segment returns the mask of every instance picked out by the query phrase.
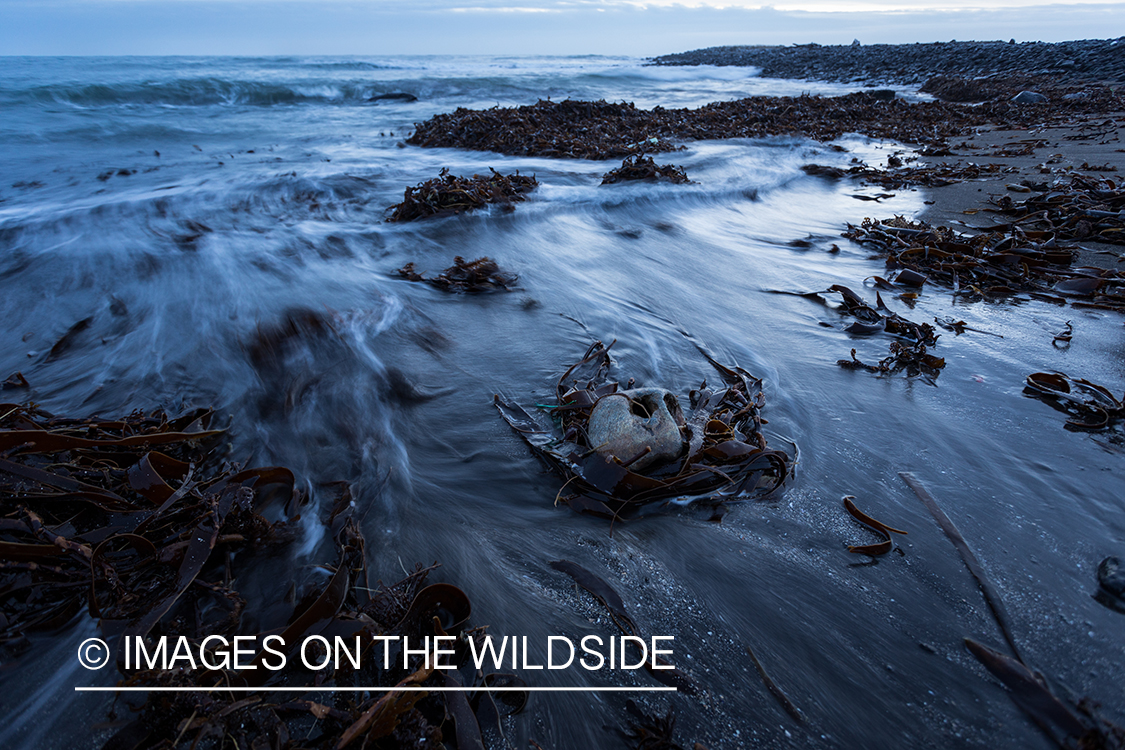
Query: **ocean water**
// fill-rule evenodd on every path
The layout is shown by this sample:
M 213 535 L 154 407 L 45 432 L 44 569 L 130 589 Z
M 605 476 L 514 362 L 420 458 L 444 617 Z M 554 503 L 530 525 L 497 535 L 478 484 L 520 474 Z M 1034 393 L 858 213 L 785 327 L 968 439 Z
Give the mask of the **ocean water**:
M 966 635 L 1000 648 L 1000 636 L 958 554 L 897 473 L 913 470 L 956 523 L 1001 592 L 1027 660 L 1061 686 L 1100 702 L 1120 721 L 1125 665 L 1122 616 L 1094 602 L 1095 566 L 1107 554 L 1125 555 L 1121 446 L 1109 436 L 1067 432 L 1057 412 L 1020 394 L 1027 373 L 1061 369 L 1122 391 L 1121 317 L 1030 302 L 954 304 L 947 290 L 927 287 L 914 308 L 884 293 L 891 308 L 920 323 L 948 314 L 1003 337 L 944 332 L 935 352 L 949 364 L 935 381 L 849 372 L 834 364 L 853 348 L 868 362 L 886 355 L 889 340 L 845 334 L 848 318 L 804 298 L 770 293 L 847 285 L 874 300 L 867 278 L 884 272 L 881 260 L 839 236 L 848 221 L 920 213 L 926 193 L 904 190 L 878 204 L 852 197 L 875 190 L 805 176 L 801 164 L 881 163 L 901 146 L 849 135 L 831 147 L 795 137 L 691 143 L 657 160 L 684 166 L 695 185 L 598 184 L 612 164 L 402 146 L 416 121 L 459 107 L 507 106 L 568 97 L 673 107 L 760 94 L 845 94 L 847 85 L 763 79 L 738 68 L 650 68 L 634 58 L 0 58 L 0 378 L 20 370 L 43 408 L 73 416 L 211 405 L 232 419 L 231 454 L 259 465 L 288 465 L 314 489 L 332 480 L 350 480 L 362 509 L 372 576 L 395 581 L 403 563 L 442 561 L 437 577 L 461 586 L 473 602 L 473 620 L 499 635 L 614 634 L 599 608 L 548 562 L 572 559 L 614 583 L 644 631 L 675 636 L 676 662 L 701 684 L 700 696 L 638 697 L 651 708 L 676 707 L 679 742 L 711 747 L 1050 747 L 961 644 Z M 498 417 L 492 394 L 540 403 L 593 339 L 612 341 L 621 377 L 683 393 L 714 373 L 681 331 L 764 379 L 770 436 L 801 447 L 796 475 L 774 501 L 738 504 L 718 525 L 687 511 L 614 526 L 552 505 L 560 484 Z M 65 654 L 93 631 L 87 617 L 62 633 L 35 635 L 36 648 L 0 672 L 0 747 L 100 747 L 110 699 L 73 694 L 73 686 L 114 677 L 79 673 Z M 491 210 L 400 225 L 383 221 L 406 187 L 439 174 L 486 172 L 535 174 L 542 185 L 511 213 Z M 508 739 L 555 749 L 617 746 L 626 695 L 536 694 Z M 433 274 L 456 257 L 491 256 L 521 279 L 513 293 L 454 297 L 395 277 L 406 261 Z M 256 367 L 248 349 L 258 331 L 283 324 L 296 311 L 314 311 L 331 321 L 331 331 L 286 349 L 281 367 Z M 909 531 L 897 553 L 872 563 L 844 546 L 872 541 L 841 507 L 844 494 L 876 518 Z M 281 591 L 326 545 L 312 533 L 270 570 Z M 749 645 L 808 721 L 795 725 L 766 690 L 744 651 Z M 1076 334 L 1066 351 L 1051 344 L 1068 319 Z M 52 346 L 83 319 L 90 323 L 52 356 Z M 577 684 L 585 676 L 568 673 L 526 679 Z M 418 101 L 369 99 L 399 91 Z

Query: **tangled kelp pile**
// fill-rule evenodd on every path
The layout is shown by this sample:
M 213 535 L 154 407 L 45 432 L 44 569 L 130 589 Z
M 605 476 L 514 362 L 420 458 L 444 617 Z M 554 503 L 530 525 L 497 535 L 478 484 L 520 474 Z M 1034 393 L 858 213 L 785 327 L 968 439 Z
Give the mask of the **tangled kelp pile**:
M 499 731 L 502 718 L 521 709 L 526 693 L 506 692 L 507 703 L 482 690 L 474 695 L 377 690 L 382 687 L 461 684 L 455 671 L 439 675 L 414 661 L 364 659 L 356 670 L 345 659 L 335 670 L 261 669 L 267 651 L 258 649 L 266 632 L 282 637 L 281 652 L 292 651 L 307 635 L 365 637 L 368 653 L 379 643 L 367 636 L 456 636 L 457 658 L 465 659 L 468 638 L 480 637 L 482 631 L 465 629 L 471 606 L 466 595 L 450 583 L 424 584 L 432 568 L 419 566 L 395 585 L 372 584 L 348 486 L 342 484 L 327 523 L 338 554 L 328 576 L 311 576 L 301 588 L 268 586 L 256 602 L 237 589 L 236 582 L 252 579 L 253 557 L 280 551 L 307 500 L 285 468 L 244 469 L 221 460 L 216 444 L 226 431 L 211 427 L 212 411 L 199 408 L 173 420 L 161 412 L 132 414 L 120 420 L 60 419 L 32 405 L 3 404 L 0 411 L 0 640 L 9 660 L 29 648 L 28 632 L 61 628 L 85 607 L 100 622 L 103 636 L 117 644 L 117 667 L 127 688 L 261 687 L 260 691 L 149 692 L 131 720 L 118 723 L 105 748 L 213 747 L 231 737 L 236 747 L 307 748 L 377 747 L 480 748 L 482 732 Z M 121 637 L 143 640 L 164 637 L 188 643 L 202 665 L 180 656 L 174 669 L 128 661 Z M 237 670 L 216 650 L 214 638 L 253 637 L 255 670 Z M 495 674 L 469 676 L 468 684 L 521 686 L 515 677 Z M 308 686 L 308 693 L 270 691 L 275 686 Z M 332 687 L 376 687 L 366 692 L 328 692 Z M 265 516 L 279 513 L 289 520 L 270 522 Z
M 454 293 L 476 293 L 510 289 L 518 280 L 518 275 L 501 270 L 496 262 L 487 256 L 467 262 L 460 256 L 455 256 L 454 264 L 435 277 L 427 278 L 417 272 L 413 262 L 408 263 L 398 271 L 398 275 L 412 282 L 425 282 L 443 291 Z
M 525 200 L 524 195 L 534 189 L 539 183 L 534 176 L 519 175 L 518 169 L 513 175 L 504 175 L 490 168 L 491 175 L 474 175 L 470 178 L 451 175 L 447 168 L 443 168 L 437 177 L 405 189 L 403 201 L 390 207 L 391 214 L 387 222 L 401 222 L 476 209 L 493 203 L 499 204 L 509 210 L 513 208 L 512 203 Z
M 1026 380 L 1025 394 L 1038 398 L 1070 416 L 1065 426 L 1074 430 L 1101 430 L 1120 420 L 1125 419 L 1125 395 L 1119 400 L 1105 387 L 1082 378 L 1072 378 L 1062 373 L 1037 372 L 1029 375 Z
M 984 164 L 973 163 L 952 165 L 946 163 L 922 166 L 904 166 L 902 160 L 892 155 L 888 161 L 893 168 L 884 170 L 860 163 L 844 168 L 815 164 L 808 164 L 800 167 L 806 174 L 831 179 L 851 178 L 887 189 L 898 189 L 909 186 L 941 187 L 965 181 L 1005 174 L 1014 174 L 1019 172 L 1018 168 L 996 163 Z
M 301 499 L 293 493 L 293 476 L 284 469 L 262 469 L 240 472 L 229 466 L 202 476 L 208 453 L 204 445 L 224 432 L 210 428 L 211 411 L 197 410 L 172 420 L 160 411 L 149 415 L 137 412 L 117 421 L 59 419 L 34 406 L 2 404 L 0 413 L 0 493 L 3 497 L 0 554 L 3 561 L 0 609 L 4 619 L 0 642 L 15 649 L 29 631 L 60 627 L 87 605 L 92 616 L 129 625 L 125 633 L 144 636 L 175 603 L 207 609 L 218 620 L 207 623 L 221 633 L 246 605 L 222 578 L 200 577 L 204 562 L 214 551 L 220 559 L 240 549 L 262 546 L 285 536 L 285 527 L 268 524 L 256 511 L 256 503 L 280 489 L 295 511 Z
M 622 390 L 609 376 L 612 365 L 609 348 L 599 341 L 592 344 L 581 360 L 565 370 L 556 383 L 556 403 L 546 407 L 554 423 L 547 427 L 516 403 L 497 395 L 494 402 L 505 420 L 547 462 L 568 478 L 557 498 L 578 511 L 613 519 L 663 507 L 673 500 L 692 501 L 717 506 L 731 500 L 764 497 L 780 487 L 792 470 L 792 461 L 786 453 L 768 448 L 761 427 L 760 411 L 764 404 L 760 381 L 739 367 L 728 368 L 703 352 L 725 385 L 714 390 L 705 384 L 689 393 L 689 409 L 684 412 L 674 394 L 654 388 L 632 390 L 633 380 Z M 608 411 L 621 404 L 625 406 L 607 432 L 612 438 L 598 442 L 592 437 L 600 410 Z M 642 448 L 631 455 L 618 455 L 624 444 Z M 638 440 L 619 439 L 622 431 L 637 430 Z
M 992 207 L 985 210 L 1008 217 L 1008 223 L 987 229 L 992 231 L 1009 230 L 1015 227 L 1026 233 L 1030 230 L 1048 233 L 1047 240 L 1095 241 L 1112 244 L 1125 244 L 1125 189 L 1112 179 L 1071 173 L 1068 180 L 1057 180 L 1050 184 L 1026 185 L 1030 194 L 1023 201 L 1013 201 L 1009 194 L 990 201 Z
M 1023 293 L 1038 299 L 1065 304 L 1069 297 L 1082 297 L 1070 303 L 1077 307 L 1092 307 L 1125 311 L 1125 298 L 1121 293 L 1125 278 L 1120 272 L 1088 267 L 1071 267 L 1077 255 L 1076 250 L 1058 242 L 1066 238 L 1065 229 L 1024 229 L 1025 221 L 985 228 L 975 236 L 961 235 L 946 227 L 935 227 L 923 221 L 908 221 L 899 216 L 881 221 L 865 218 L 859 226 L 849 225 L 843 236 L 869 246 L 873 246 L 886 255 L 887 268 L 908 270 L 925 275 L 933 281 L 953 287 L 955 296 L 967 300 L 1005 297 Z
M 950 138 L 970 133 L 973 127 L 988 124 L 1009 129 L 1066 120 L 1076 115 L 1125 110 L 1125 97 L 1105 86 L 1084 86 L 1085 97 L 1070 99 L 1052 94 L 1050 104 L 1030 106 L 1004 101 L 968 106 L 937 101 L 909 103 L 899 99 L 887 101 L 864 91 L 841 96 L 757 97 L 708 104 L 695 109 L 637 109 L 633 104 L 577 101 L 540 101 L 533 105 L 479 110 L 460 108 L 418 124 L 408 143 L 425 147 L 453 147 L 515 155 L 594 159 L 613 159 L 633 154 L 676 151 L 676 141 L 763 137 L 775 135 L 802 135 L 819 141 L 831 141 L 849 132 L 912 144 L 945 144 Z
M 606 173 L 603 177 L 602 184 L 612 184 L 625 181 L 644 180 L 666 180 L 674 184 L 685 184 L 691 182 L 683 168 L 675 165 L 657 165 L 652 157 L 646 157 L 643 153 L 628 156 L 624 159 L 621 166 Z
M 848 333 L 861 336 L 887 334 L 897 338 L 889 344 L 890 354 L 875 364 L 869 364 L 858 360 L 856 348 L 851 350 L 851 359 L 839 359 L 836 364 L 847 369 L 862 370 L 879 374 L 892 374 L 905 370 L 908 377 L 923 375 L 931 379 L 936 378 L 945 366 L 945 359 L 929 353 L 928 349 L 936 346 L 939 336 L 932 324 L 916 323 L 890 310 L 885 304 L 879 291 L 876 291 L 876 307 L 871 307 L 856 292 L 845 286 L 837 284 L 822 292 L 798 292 L 776 291 L 772 293 L 800 296 L 826 305 L 826 295 L 840 294 L 843 302 L 838 311 L 856 319 L 843 330 Z M 904 269 L 893 282 L 879 277 L 873 277 L 878 289 L 901 292 L 899 298 L 911 305 L 917 296 L 917 290 L 926 282 L 926 276 Z M 948 324 L 956 328 L 960 324 Z

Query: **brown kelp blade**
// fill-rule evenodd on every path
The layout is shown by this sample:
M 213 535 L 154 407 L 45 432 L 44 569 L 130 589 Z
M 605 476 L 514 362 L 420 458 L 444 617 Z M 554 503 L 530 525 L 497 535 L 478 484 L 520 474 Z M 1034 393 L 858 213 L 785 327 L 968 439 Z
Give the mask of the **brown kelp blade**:
M 777 685 L 768 674 L 751 648 L 747 646 L 746 651 L 764 683 L 769 691 L 783 708 L 797 723 L 804 723 L 804 717 L 801 711 L 797 708 L 783 691 Z
M 874 545 L 856 546 L 848 545 L 848 552 L 878 556 L 890 552 L 893 547 L 891 533 L 906 535 L 908 532 L 891 527 L 869 516 L 858 509 L 854 502 L 854 496 L 846 496 L 843 501 L 846 509 L 856 520 L 872 529 L 877 533 L 885 537 L 885 541 Z
M 577 584 L 590 593 L 605 606 L 614 622 L 623 633 L 644 639 L 644 635 L 627 612 L 624 602 L 618 593 L 603 579 L 582 566 L 567 560 L 561 560 L 550 563 L 551 567 L 570 576 Z M 653 678 L 666 685 L 678 688 L 690 694 L 696 692 L 695 682 L 686 674 L 678 669 L 671 669 L 664 659 L 658 656 L 657 663 L 661 664 L 662 669 L 654 669 L 652 659 L 646 660 L 645 667 Z
M 1111 422 L 1125 418 L 1125 395 L 1120 399 L 1114 397 L 1108 388 L 1081 378 L 1072 378 L 1061 372 L 1036 372 L 1027 376 L 1024 394 L 1037 398 L 1070 416 L 1065 426 L 1073 430 L 1099 430 L 1108 427 Z
M 1011 632 L 1010 622 L 1001 598 L 962 535 L 950 519 L 941 509 L 934 498 L 916 477 L 910 472 L 899 472 L 900 476 L 923 503 L 961 555 L 964 563 L 978 583 L 983 596 L 1012 652 L 1021 663 L 1023 660 Z
M 1092 731 L 1071 709 L 1051 692 L 1038 676 L 1021 663 L 969 638 L 964 638 L 966 647 L 985 667 L 1011 691 L 1013 701 L 1032 718 L 1034 722 L 1055 739 L 1053 729 L 1061 730 L 1064 740 L 1085 738 Z

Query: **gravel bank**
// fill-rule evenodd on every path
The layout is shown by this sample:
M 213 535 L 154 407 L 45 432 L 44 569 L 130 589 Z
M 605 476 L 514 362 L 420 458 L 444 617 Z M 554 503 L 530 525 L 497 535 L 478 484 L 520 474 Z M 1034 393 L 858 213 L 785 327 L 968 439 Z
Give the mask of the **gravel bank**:
M 749 66 L 760 68 L 763 77 L 901 85 L 920 84 L 938 74 L 971 77 L 998 75 L 1052 76 L 1060 81 L 1074 82 L 1079 81 L 1125 82 L 1125 37 L 1109 40 L 1086 40 L 1054 43 L 1034 42 L 948 42 L 920 44 L 824 46 L 814 44 L 791 46 L 732 46 L 716 47 L 652 58 L 654 65 L 688 65 Z

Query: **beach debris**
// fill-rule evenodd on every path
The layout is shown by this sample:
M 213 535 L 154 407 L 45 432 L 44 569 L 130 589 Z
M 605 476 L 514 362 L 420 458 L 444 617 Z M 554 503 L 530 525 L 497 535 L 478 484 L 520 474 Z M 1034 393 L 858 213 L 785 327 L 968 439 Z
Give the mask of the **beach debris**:
M 644 403 L 622 397 L 618 382 L 608 378 L 613 365 L 608 347 L 599 341 L 591 345 L 580 361 L 566 369 L 556 383 L 554 404 L 539 405 L 553 420 L 547 425 L 510 399 L 497 395 L 494 401 L 501 415 L 541 458 L 567 478 L 557 498 L 576 510 L 612 519 L 667 508 L 672 500 L 716 506 L 728 501 L 768 496 L 782 485 L 793 467 L 787 453 L 768 448 L 762 431 L 763 383 L 739 367 L 725 367 L 701 349 L 704 356 L 719 374 L 723 385 L 715 389 L 704 384 L 690 391 L 684 405 L 678 405 L 682 423 L 666 400 L 678 401 L 671 392 L 651 390 L 646 398 L 654 410 L 658 401 L 668 408 L 669 418 L 676 424 L 683 448 L 669 461 L 675 441 L 660 439 L 663 462 L 654 462 L 640 469 L 633 464 L 640 455 L 610 455 L 591 439 L 591 415 L 605 398 L 653 414 Z M 647 443 L 639 452 L 647 457 Z M 637 446 L 629 442 L 627 451 Z
M 302 580 L 249 593 L 239 587 L 261 554 L 272 554 L 292 540 L 307 498 L 293 472 L 281 467 L 243 468 L 224 460 L 221 449 L 227 431 L 212 426 L 213 411 L 197 408 L 177 417 L 137 411 L 117 420 L 61 418 L 32 405 L 0 405 L 0 648 L 11 661 L 27 649 L 26 633 L 63 627 L 84 610 L 100 621 L 126 688 L 258 686 L 260 691 L 147 692 L 105 747 L 151 748 L 196 745 L 227 736 L 240 747 L 290 747 L 287 737 L 303 737 L 303 747 L 341 747 L 384 740 L 393 746 L 440 748 L 439 737 L 470 736 L 469 724 L 489 716 L 483 708 L 457 711 L 449 705 L 457 694 L 373 690 L 367 697 L 324 699 L 326 688 L 356 684 L 387 687 L 445 684 L 416 658 L 385 670 L 380 659 L 364 659 L 358 670 L 342 659 L 337 668 L 313 671 L 296 666 L 295 649 L 309 635 L 364 639 L 370 652 L 374 635 L 408 636 L 413 643 L 437 635 L 454 635 L 456 659 L 463 659 L 469 639 L 482 633 L 466 625 L 472 608 L 464 593 L 449 583 L 427 584 L 425 579 L 437 566 L 417 566 L 396 584 L 370 583 L 362 535 L 353 514 L 356 505 L 345 482 L 328 487 L 337 495 L 325 523 L 336 550 L 334 565 L 308 566 Z M 252 655 L 241 661 L 257 669 L 235 669 L 217 650 L 210 655 L 219 667 L 182 655 L 163 665 L 155 661 L 126 663 L 119 635 L 137 639 L 167 637 L 200 655 L 204 639 L 253 637 Z M 469 676 L 469 687 L 503 684 L 498 675 Z M 277 652 L 290 656 L 282 670 L 260 668 Z M 308 693 L 271 691 L 272 686 L 309 687 Z M 280 635 L 269 653 L 262 645 L 266 633 Z
M 899 472 L 899 475 L 926 507 L 958 551 L 964 563 L 977 582 L 983 596 L 999 627 L 1004 638 L 1016 659 L 1024 663 L 1012 634 L 1010 621 L 998 592 L 993 585 L 981 565 L 958 529 L 939 506 L 937 502 L 917 477 L 912 472 Z
M 1044 241 L 1087 240 L 1116 244 L 1125 244 L 1125 188 L 1112 179 L 1072 173 L 1049 184 L 1030 185 L 1032 195 L 1017 203 L 1009 196 L 990 200 L 986 211 L 1008 217 L 1008 223 L 984 229 L 989 232 L 1004 231 L 1013 232 L 1017 229 L 1032 240 Z
M 397 275 L 413 282 L 425 282 L 443 291 L 454 293 L 478 293 L 502 290 L 510 290 L 518 280 L 518 275 L 501 270 L 496 262 L 487 256 L 466 262 L 461 256 L 455 256 L 453 265 L 443 271 L 437 277 L 427 278 L 417 272 L 413 262 L 408 263 L 398 270 Z
M 843 500 L 845 509 L 859 522 L 884 537 L 884 541 L 876 544 L 859 546 L 848 545 L 848 551 L 852 553 L 879 556 L 889 553 L 893 547 L 891 533 L 906 535 L 908 532 L 891 527 L 869 516 L 858 509 L 854 502 L 854 496 L 848 495 Z
M 939 335 L 929 323 L 915 323 L 893 312 L 881 313 L 867 305 L 859 295 L 849 288 L 842 285 L 833 285 L 826 292 L 817 294 L 839 293 L 844 301 L 842 307 L 845 313 L 856 318 L 855 322 L 845 328 L 845 332 L 857 335 L 868 335 L 886 333 L 902 338 L 907 341 L 892 341 L 889 346 L 890 354 L 875 364 L 868 364 L 858 360 L 856 348 L 851 349 L 850 358 L 838 360 L 837 365 L 847 369 L 858 369 L 880 374 L 895 373 L 904 370 L 909 377 L 924 375 L 932 379 L 938 375 L 945 365 L 945 360 L 929 353 L 928 348 L 936 346 Z M 897 288 L 893 283 L 875 276 L 877 285 L 885 289 Z M 878 309 L 887 310 L 878 291 L 876 295 Z M 919 281 L 918 277 L 908 276 L 907 280 L 911 286 Z
M 945 360 L 928 353 L 926 345 L 921 342 L 906 344 L 896 341 L 889 344 L 890 354 L 872 365 L 858 360 L 856 348 L 850 350 L 850 359 L 837 360 L 837 365 L 846 369 L 863 370 L 878 374 L 893 374 L 905 369 L 909 377 L 924 375 L 932 379 L 937 377 L 945 365 Z
M 663 716 L 656 713 L 648 713 L 641 708 L 630 698 L 626 703 L 626 710 L 632 718 L 629 722 L 628 731 L 618 730 L 618 733 L 631 750 L 687 750 L 682 746 L 674 741 L 675 723 L 675 714 L 671 705 Z
M 550 563 L 551 568 L 570 576 L 576 584 L 594 596 L 609 612 L 611 619 L 623 634 L 647 641 L 645 635 L 628 613 L 623 600 L 616 590 L 602 578 L 584 567 L 568 560 L 558 560 Z M 665 685 L 675 687 L 689 694 L 694 694 L 696 690 L 695 682 L 685 673 L 675 668 L 661 655 L 653 654 L 645 663 L 644 667 L 654 679 Z
M 788 697 L 772 679 L 750 647 L 746 646 L 747 653 L 760 676 L 765 686 L 786 712 L 798 723 L 804 723 L 804 717 L 802 713 L 792 702 Z
M 1056 348 L 1065 348 L 1069 346 L 1073 337 L 1073 324 L 1068 320 L 1065 324 L 1065 328 L 1058 333 L 1054 334 L 1052 341 L 1052 345 Z
M 0 384 L 0 389 L 4 390 L 13 389 L 26 389 L 30 387 L 28 382 L 22 372 L 15 372 Z
M 1027 376 L 1024 394 L 1038 398 L 1058 410 L 1070 416 L 1065 425 L 1066 429 L 1094 431 L 1104 429 L 1125 417 L 1125 395 L 1119 400 L 1105 387 L 1081 378 L 1072 378 L 1061 372 L 1036 372 Z
M 957 549 L 964 563 L 976 580 L 984 598 L 1014 658 L 1000 653 L 969 638 L 965 638 L 965 645 L 973 656 L 1007 687 L 1014 702 L 1060 747 L 1100 748 L 1104 750 L 1125 750 L 1125 729 L 1101 717 L 1094 702 L 1085 697 L 1072 706 L 1058 698 L 1051 690 L 1042 674 L 1029 668 L 1015 643 L 1009 619 L 998 592 L 961 534 L 920 480 L 912 472 L 899 472 L 900 476 L 923 503 Z M 1061 731 L 1062 736 L 1055 735 L 1056 730 Z
M 407 143 L 425 147 L 452 147 L 522 156 L 544 156 L 560 158 L 613 159 L 633 154 L 667 152 L 680 148 L 677 141 L 764 137 L 774 135 L 801 135 L 827 143 L 849 132 L 911 144 L 944 144 L 951 138 L 970 134 L 976 126 L 991 124 L 1003 128 L 1026 127 L 1027 108 L 1009 101 L 992 101 L 975 107 L 939 101 L 910 102 L 897 98 L 887 101 L 864 91 L 835 97 L 810 96 L 786 97 L 757 96 L 733 101 L 715 102 L 693 109 L 655 107 L 651 110 L 638 109 L 634 104 L 568 100 L 557 102 L 541 100 L 532 105 L 475 110 L 462 108 L 419 122 Z M 1035 115 L 1046 123 L 1063 122 L 1077 113 L 1114 112 L 1125 109 L 1121 95 L 1106 86 L 1088 86 L 1086 100 L 1058 100 L 1048 109 Z
M 496 203 L 509 210 L 513 208 L 512 203 L 525 200 L 524 195 L 534 189 L 539 184 L 534 176 L 519 175 L 518 169 L 513 175 L 504 175 L 490 168 L 491 175 L 474 175 L 469 178 L 451 175 L 448 168 L 443 168 L 437 177 L 405 189 L 403 201 L 390 207 L 391 214 L 387 222 L 398 222 L 411 221 L 436 215 L 455 214 Z
M 867 218 L 858 226 L 849 224 L 843 236 L 885 253 L 887 268 L 907 269 L 926 275 L 931 281 L 954 288 L 954 296 L 967 301 L 1022 295 L 1066 305 L 1069 297 L 1084 298 L 1070 301 L 1071 306 L 1100 308 L 1125 311 L 1125 275 L 1118 271 L 1072 266 L 1077 251 L 1058 242 L 1061 232 L 1033 229 L 1025 222 L 989 227 L 972 236 L 959 234 L 946 227 L 936 227 L 922 221 L 909 221 L 898 216 L 880 221 Z
M 1004 338 L 1003 334 L 998 334 L 994 332 L 968 326 L 964 320 L 956 320 L 950 316 L 936 317 L 933 319 L 940 327 L 954 332 L 956 337 L 967 331 L 971 331 L 981 333 L 999 338 Z
M 691 182 L 683 168 L 675 165 L 657 165 L 651 156 L 646 156 L 642 153 L 628 155 L 623 161 L 621 166 L 609 171 L 603 176 L 602 185 L 611 184 L 625 181 L 646 180 L 653 180 L 657 181 L 666 180 L 674 184 L 685 184 Z
M 1016 167 L 994 163 L 984 164 L 968 163 L 951 165 L 944 162 L 938 165 L 908 166 L 901 160 L 891 157 L 896 163 L 888 161 L 889 169 L 880 169 L 861 163 L 845 168 L 814 164 L 808 164 L 800 167 L 806 174 L 831 179 L 851 178 L 867 185 L 874 185 L 887 189 L 901 189 L 905 187 L 918 185 L 930 187 L 940 187 L 1002 174 L 1016 174 L 1020 170 Z
M 1004 655 L 970 638 L 965 638 L 964 642 L 969 652 L 995 677 L 1007 688 L 1014 703 L 1060 748 L 1097 748 L 1101 750 L 1120 750 L 1125 747 L 1125 729 L 1100 716 L 1094 703 L 1084 698 L 1072 706 L 1055 695 L 1042 674 L 1031 670 L 1021 662 Z

